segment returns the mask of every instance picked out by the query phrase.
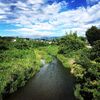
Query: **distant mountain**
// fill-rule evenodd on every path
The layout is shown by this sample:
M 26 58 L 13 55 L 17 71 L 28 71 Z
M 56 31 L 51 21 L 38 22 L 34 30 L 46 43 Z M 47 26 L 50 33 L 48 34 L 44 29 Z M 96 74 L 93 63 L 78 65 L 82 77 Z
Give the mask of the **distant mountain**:
M 54 36 L 52 37 L 45 37 L 35 38 L 35 40 L 51 40 L 59 38 L 58 36 Z
M 6 40 L 10 41 L 16 37 L 1 37 L 0 35 L 0 40 Z
M 47 36 L 43 37 L 31 38 L 18 37 L 13 37 L 7 36 L 1 37 L 0 35 L 0 39 L 6 40 L 6 39 L 10 41 L 10 40 L 18 38 L 23 39 L 27 39 L 27 40 L 31 39 L 36 40 L 51 40 L 59 38 L 59 36 L 45 37 Z

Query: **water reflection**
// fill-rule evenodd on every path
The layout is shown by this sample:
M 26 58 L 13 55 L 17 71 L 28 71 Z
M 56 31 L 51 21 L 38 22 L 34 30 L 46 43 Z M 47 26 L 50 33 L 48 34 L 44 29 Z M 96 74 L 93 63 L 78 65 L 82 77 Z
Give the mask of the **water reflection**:
M 45 66 L 41 68 L 40 72 L 36 74 L 34 78 L 33 78 L 28 82 L 26 86 L 20 89 L 16 92 L 6 97 L 4 100 L 75 100 L 73 92 L 74 83 L 74 79 L 72 75 L 70 74 L 69 70 L 66 70 L 62 65 L 56 58 L 53 62 L 48 65 L 43 65 Z

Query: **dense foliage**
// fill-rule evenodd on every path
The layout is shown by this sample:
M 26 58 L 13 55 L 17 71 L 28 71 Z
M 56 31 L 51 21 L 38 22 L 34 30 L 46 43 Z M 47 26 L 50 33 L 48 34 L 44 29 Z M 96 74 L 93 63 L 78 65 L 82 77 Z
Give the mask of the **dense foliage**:
M 17 90 L 18 87 L 24 86 L 27 81 L 38 71 L 39 71 L 40 67 L 42 66 L 41 59 L 45 59 L 48 64 L 52 59 L 49 53 L 51 53 L 52 49 L 54 52 L 55 47 L 49 46 L 48 47 L 48 42 L 44 43 L 43 41 L 39 41 L 28 39 L 16 38 L 0 37 L 0 94 L 2 93 L 4 95 L 11 93 Z M 47 46 L 47 48 L 45 47 L 43 46 Z
M 12 38 L 9 40 L 5 38 L 0 38 L 0 43 L 1 41 L 0 46 L 0 93 L 2 92 L 4 94 L 11 93 L 15 91 L 19 87 L 25 85 L 26 81 L 35 73 L 35 68 L 37 67 L 32 67 L 36 65 L 34 64 L 35 60 L 35 56 L 34 52 L 32 48 L 28 49 L 27 49 L 25 44 L 23 49 L 22 47 L 20 50 L 16 47 L 15 48 L 12 46 L 19 43 L 19 41 L 15 41 L 15 43 Z M 25 50 L 26 47 L 27 50 Z
M 86 31 L 86 35 L 89 43 L 92 45 L 93 45 L 95 41 L 100 40 L 100 28 L 99 30 L 96 26 L 92 26 L 91 28 Z
M 81 99 L 84 100 L 88 99 L 89 100 L 99 100 L 100 98 L 100 85 L 99 87 L 100 83 L 100 71 L 99 73 L 100 69 L 100 63 L 96 63 L 96 62 L 90 60 L 89 57 L 90 55 L 91 57 L 91 52 L 89 51 L 85 51 L 85 53 L 82 51 L 79 58 L 76 62 L 76 64 L 81 65 L 81 67 L 85 68 L 85 70 L 82 78 L 78 77 L 77 78 L 76 84 L 77 82 L 76 89 L 76 95 L 77 93 L 77 89 L 80 95 L 81 95 Z M 77 97 L 79 96 L 78 94 Z
M 78 100 L 100 100 L 100 40 L 99 33 L 94 33 L 96 32 L 92 30 L 94 29 L 94 30 L 96 29 L 97 31 L 96 27 L 92 27 L 92 28 L 88 30 L 86 34 L 89 41 L 93 46 L 91 48 L 87 48 L 87 42 L 86 44 L 84 37 L 83 39 L 79 37 L 75 34 L 71 34 L 67 35 L 62 38 L 61 39 L 59 43 L 60 49 L 58 56 L 58 60 L 59 58 L 61 62 L 62 62 L 64 66 L 68 68 L 68 65 L 70 69 L 71 67 L 71 72 L 76 78 L 75 95 Z M 98 36 L 96 35 L 99 34 Z
M 91 27 L 91 28 L 87 30 L 86 35 L 87 38 L 90 44 L 92 45 L 91 48 L 88 48 L 88 44 L 89 45 L 86 41 L 86 38 L 82 37 L 78 37 L 76 33 L 73 33 L 67 34 L 64 36 L 60 38 L 53 40 L 52 41 L 52 44 L 49 44 L 51 41 L 50 42 L 46 41 L 36 40 L 25 39 L 17 38 L 4 38 L 0 37 L 0 93 L 6 94 L 11 93 L 17 90 L 18 87 L 24 86 L 28 79 L 34 75 L 40 68 L 41 65 L 42 67 L 41 60 L 41 59 L 45 59 L 47 64 L 48 63 L 51 62 L 53 57 L 51 56 L 57 56 L 57 57 L 62 63 L 66 68 L 70 68 L 71 69 L 71 73 L 76 77 L 76 82 L 74 94 L 78 100 L 100 100 L 100 29 L 94 26 Z
M 10 48 L 7 46 L 9 45 L 7 41 L 5 40 L 0 39 L 0 51 L 6 50 Z
M 96 62 L 100 62 L 100 40 L 96 40 L 98 41 L 95 41 L 90 53 L 90 58 L 91 60 L 95 60 Z
M 83 41 L 79 38 L 78 38 L 76 33 L 74 33 L 67 35 L 66 33 L 66 36 L 62 37 L 59 43 L 60 47 L 60 49 L 59 53 L 65 54 L 69 51 L 75 51 L 81 49 L 85 46 Z

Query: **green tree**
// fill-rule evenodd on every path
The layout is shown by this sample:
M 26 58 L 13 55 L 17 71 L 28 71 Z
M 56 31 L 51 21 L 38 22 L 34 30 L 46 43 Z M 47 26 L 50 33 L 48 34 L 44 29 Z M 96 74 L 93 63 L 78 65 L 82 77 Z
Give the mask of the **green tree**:
M 9 42 L 5 40 L 0 39 L 0 52 L 1 50 L 5 50 L 9 49 L 8 44 L 9 46 Z
M 93 61 L 94 59 L 98 62 L 100 62 L 100 40 L 99 40 L 95 42 L 94 43 L 94 44 L 91 50 L 90 55 L 90 57 Z
M 100 40 L 100 28 L 99 30 L 96 26 L 92 26 L 91 28 L 86 31 L 86 36 L 88 40 L 88 42 L 92 45 L 93 45 L 95 41 Z
M 65 54 L 70 51 L 75 51 L 80 49 L 84 47 L 85 46 L 83 41 L 78 37 L 76 33 L 69 33 L 71 34 L 66 34 L 66 36 L 62 37 L 60 40 L 60 49 L 59 53 L 64 53 Z

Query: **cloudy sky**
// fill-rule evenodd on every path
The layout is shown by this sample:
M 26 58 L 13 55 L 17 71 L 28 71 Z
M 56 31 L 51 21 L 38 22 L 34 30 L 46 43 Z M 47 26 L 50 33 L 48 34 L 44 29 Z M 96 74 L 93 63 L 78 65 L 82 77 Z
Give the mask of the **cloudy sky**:
M 93 25 L 100 27 L 100 0 L 0 0 L 0 36 L 15 36 L 28 37 L 35 38 L 33 37 L 50 36 L 61 36 L 65 34 L 65 32 L 69 32 L 70 30 L 75 31 L 77 31 L 78 35 L 84 35 L 86 30 L 87 29 Z

